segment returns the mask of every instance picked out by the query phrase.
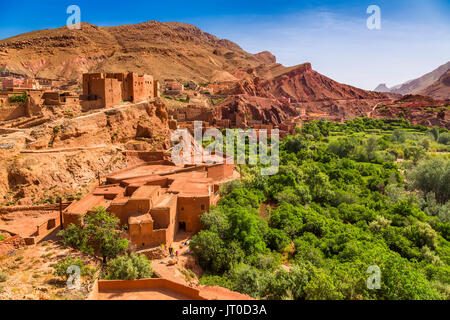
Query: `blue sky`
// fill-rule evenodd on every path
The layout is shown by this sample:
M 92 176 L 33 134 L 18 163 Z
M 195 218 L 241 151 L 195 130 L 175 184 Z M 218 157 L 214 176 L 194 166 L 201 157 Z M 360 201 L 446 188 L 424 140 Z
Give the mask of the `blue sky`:
M 441 0 L 359 1 L 312 1 L 290 0 L 268 1 L 264 0 L 192 1 L 176 1 L 166 2 L 161 0 L 131 1 L 86 1 L 74 0 L 32 1 L 24 0 L 19 2 L 0 2 L 0 39 L 38 29 L 56 28 L 64 25 L 68 16 L 65 11 L 69 5 L 75 4 L 81 7 L 81 21 L 103 26 L 108 26 L 137 23 L 151 20 L 184 22 L 191 23 L 216 36 L 234 41 L 247 51 L 256 53 L 267 49 L 277 56 L 279 62 L 289 66 L 311 61 L 314 69 L 338 81 L 367 89 L 374 89 L 380 82 L 392 86 L 422 75 L 450 60 L 450 1 Z M 368 30 L 365 22 L 369 16 L 366 12 L 367 7 L 373 4 L 381 8 L 381 30 Z

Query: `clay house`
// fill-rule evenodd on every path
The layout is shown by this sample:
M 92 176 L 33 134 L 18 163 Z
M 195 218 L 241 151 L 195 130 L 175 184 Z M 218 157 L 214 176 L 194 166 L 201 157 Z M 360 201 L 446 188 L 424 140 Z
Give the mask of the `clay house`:
M 29 117 L 40 116 L 42 115 L 41 106 L 43 100 L 41 99 L 43 92 L 42 90 L 38 90 L 21 88 L 14 88 L 9 91 L 5 91 L 0 93 L 0 106 L 2 107 L 0 110 L 0 121 L 7 121 L 12 120 L 23 117 Z M 28 96 L 24 102 L 16 102 L 12 101 L 13 98 L 24 95 L 25 94 Z
M 59 106 L 67 104 L 70 105 L 74 105 L 79 104 L 79 96 L 77 96 L 68 92 L 63 93 L 51 91 L 46 91 L 42 96 L 42 100 L 43 100 L 42 104 L 50 106 L 50 105 Z
M 24 79 L 8 78 L 2 80 L 2 86 L 5 91 L 11 88 L 19 88 L 23 85 L 24 81 Z
M 214 94 L 224 94 L 226 91 L 232 87 L 232 84 L 228 83 L 216 83 L 212 84 L 209 84 L 208 86 L 208 90 Z
M 171 115 L 179 122 L 195 121 L 200 121 L 212 123 L 214 122 L 214 116 L 213 109 L 205 107 L 193 105 L 188 106 L 170 110 L 169 113 Z
M 82 104 L 85 110 L 100 108 L 106 108 L 121 104 L 124 101 L 129 101 L 135 103 L 152 99 L 158 96 L 159 89 L 158 82 L 150 75 L 139 75 L 135 73 L 90 73 L 88 74 L 83 74 L 83 95 L 81 96 Z
M 35 89 L 39 89 L 40 88 L 38 82 L 37 82 L 33 79 L 10 78 L 9 78 L 7 78 L 2 80 L 2 84 L 3 90 L 9 90 L 15 88 Z
M 194 90 L 198 90 L 200 86 L 196 83 L 194 81 L 190 81 L 187 85 L 186 87 L 189 89 Z
M 179 95 L 183 93 L 184 89 L 184 85 L 180 83 L 176 80 L 172 79 L 165 79 L 164 84 L 164 94 L 169 95 Z
M 209 211 L 211 206 L 216 204 L 219 199 L 219 185 L 229 181 L 238 178 L 233 165 L 227 164 L 214 164 L 175 166 L 171 161 L 163 160 L 155 160 L 117 172 L 106 177 L 106 184 L 98 187 L 95 191 L 83 199 L 71 205 L 63 212 L 63 223 L 66 228 L 70 223 L 82 224 L 83 216 L 95 207 L 102 206 L 119 218 L 121 225 L 128 226 L 128 234 L 131 244 L 139 248 L 150 248 L 163 244 L 170 246 L 179 230 L 195 233 L 201 230 L 200 216 L 205 212 Z M 141 158 L 145 152 L 140 152 Z

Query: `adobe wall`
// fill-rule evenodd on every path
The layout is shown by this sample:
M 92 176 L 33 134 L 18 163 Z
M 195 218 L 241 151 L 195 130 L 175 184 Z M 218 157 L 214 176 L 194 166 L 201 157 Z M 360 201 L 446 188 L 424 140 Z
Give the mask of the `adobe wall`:
M 205 212 L 209 211 L 210 207 L 210 203 L 212 200 L 212 196 L 196 197 L 192 197 L 178 196 L 178 218 L 180 223 L 184 222 L 186 225 L 186 231 L 195 233 L 200 231 L 202 228 L 200 221 L 200 216 Z M 205 207 L 202 211 L 202 204 Z
M 92 73 L 88 74 L 83 74 L 83 96 L 89 97 L 89 96 L 93 95 L 93 92 L 91 90 L 91 82 L 96 79 L 101 79 L 105 76 L 104 75 L 103 73 Z
M 132 214 L 141 213 L 145 213 L 150 212 L 151 206 L 151 199 L 129 199 L 125 204 L 121 203 L 114 203 L 109 206 L 108 211 L 114 214 L 119 219 L 122 226 L 128 224 L 128 219 Z
M 104 104 L 104 102 L 102 98 L 99 98 L 95 100 L 81 100 L 80 103 L 83 112 L 86 112 L 94 109 L 98 109 L 103 108 Z
M 158 234 L 154 234 L 153 227 L 153 221 L 148 220 L 138 224 L 136 223 L 129 223 L 129 234 L 131 243 L 137 247 L 138 249 L 160 244 L 165 242 L 165 234 L 163 235 Z
M 141 151 L 143 152 L 137 151 L 125 151 L 124 154 L 128 157 L 136 157 L 146 162 L 162 160 L 166 157 L 164 157 L 165 152 L 155 152 Z
M 159 278 L 154 279 L 126 280 L 99 280 L 97 283 L 96 288 L 93 288 L 93 294 L 90 295 L 90 298 L 97 299 L 99 293 L 111 291 L 135 291 L 157 289 L 165 289 L 185 296 L 195 300 L 207 300 L 201 296 L 199 290 L 187 286 L 176 282 L 165 279 Z
M 21 211 L 34 211 L 38 210 L 45 211 L 55 211 L 59 210 L 60 206 L 59 204 L 48 204 L 50 205 L 45 205 L 25 206 L 16 206 L 4 207 L 0 207 L 0 214 Z M 70 204 L 71 203 L 63 203 L 63 209 L 67 208 Z
M 63 225 L 64 229 L 65 229 L 72 224 L 80 226 L 82 223 L 82 215 L 78 214 L 73 214 L 66 212 L 64 212 L 63 215 Z
M 133 102 L 139 102 L 145 100 L 150 99 L 154 97 L 154 83 L 153 76 L 148 75 L 140 76 L 134 73 L 131 73 L 132 89 L 132 97 Z
M 60 220 L 59 216 L 58 218 L 52 218 L 38 226 L 37 229 L 36 234 L 32 236 L 34 236 L 34 242 L 36 243 L 42 240 L 43 239 L 57 228 L 61 226 Z
M 173 196 L 169 201 L 166 208 L 153 208 L 151 212 L 152 217 L 155 221 L 154 228 L 157 229 L 167 229 L 166 234 L 166 243 L 169 247 L 174 240 L 174 238 L 178 231 L 179 225 L 179 221 L 177 213 L 178 210 L 177 205 L 178 201 L 176 196 Z
M 60 96 L 58 92 L 45 92 L 42 97 L 45 105 L 61 105 L 61 103 Z
M 115 79 L 104 79 L 105 85 L 104 83 L 105 89 L 105 108 L 106 108 L 118 105 L 121 103 L 122 98 L 121 89 L 122 91 L 120 82 Z
M 234 172 L 234 165 L 232 164 L 220 164 L 216 165 L 213 165 L 207 168 L 207 177 L 209 178 L 213 178 L 232 177 Z
M 0 121 L 6 121 L 15 119 L 20 117 L 24 117 L 27 115 L 25 106 L 23 105 L 19 105 L 21 106 L 2 107 L 0 110 Z

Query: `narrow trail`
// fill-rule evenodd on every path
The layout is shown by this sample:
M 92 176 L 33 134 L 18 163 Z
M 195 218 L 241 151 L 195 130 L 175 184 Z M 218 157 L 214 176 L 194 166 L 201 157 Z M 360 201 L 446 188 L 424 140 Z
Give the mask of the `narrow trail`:
M 373 107 L 371 112 L 369 112 L 367 116 L 370 117 L 371 117 L 373 112 L 375 111 L 378 106 L 384 103 L 385 102 L 381 102 L 377 104 Z

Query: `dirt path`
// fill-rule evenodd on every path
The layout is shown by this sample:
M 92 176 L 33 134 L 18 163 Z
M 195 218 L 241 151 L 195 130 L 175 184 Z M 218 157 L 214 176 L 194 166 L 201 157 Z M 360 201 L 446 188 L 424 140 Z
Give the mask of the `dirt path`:
M 176 237 L 172 245 L 174 249 L 174 253 L 178 251 L 178 258 L 168 258 L 153 260 L 152 263 L 152 268 L 160 277 L 180 283 L 184 285 L 197 285 L 198 283 L 196 275 L 189 271 L 187 267 L 194 267 L 194 257 L 188 253 L 190 247 L 182 244 L 191 239 L 193 235 L 192 233 L 183 232 L 179 232 Z M 176 264 L 172 265 L 168 263 L 172 260 L 177 260 Z

